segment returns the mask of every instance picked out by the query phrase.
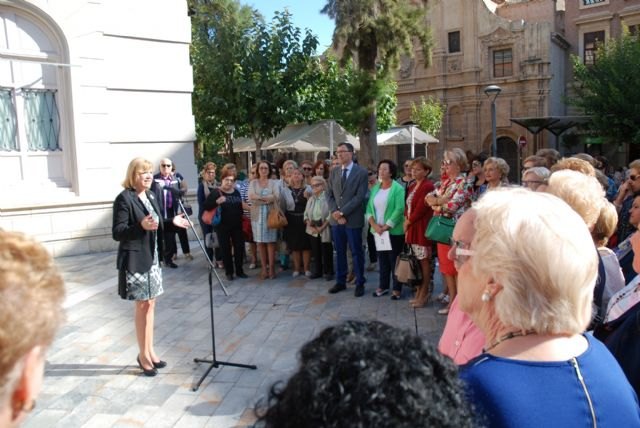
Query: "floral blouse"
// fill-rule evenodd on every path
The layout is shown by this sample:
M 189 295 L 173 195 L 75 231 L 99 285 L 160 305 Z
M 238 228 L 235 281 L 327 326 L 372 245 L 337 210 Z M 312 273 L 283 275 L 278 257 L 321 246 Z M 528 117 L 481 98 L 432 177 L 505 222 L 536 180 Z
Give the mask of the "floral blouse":
M 454 179 L 445 178 L 440 182 L 436 184 L 436 189 L 429 194 L 439 198 L 444 197 L 448 201 L 443 205 L 439 205 L 433 206 L 434 214 L 453 218 L 457 220 L 471 205 L 474 192 L 473 184 L 469 182 L 463 173 Z

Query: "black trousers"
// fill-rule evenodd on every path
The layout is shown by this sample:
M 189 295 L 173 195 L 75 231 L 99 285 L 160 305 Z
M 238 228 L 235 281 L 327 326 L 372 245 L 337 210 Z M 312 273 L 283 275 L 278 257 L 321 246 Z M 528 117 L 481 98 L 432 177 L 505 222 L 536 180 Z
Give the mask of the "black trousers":
M 187 229 L 184 229 L 179 227 L 175 229 L 177 229 L 177 233 L 179 240 L 181 248 L 183 254 L 188 254 L 190 253 L 190 249 L 187 231 Z
M 375 240 L 373 235 L 369 229 L 369 225 L 366 225 L 367 229 L 367 247 L 369 258 L 369 262 L 371 263 L 375 263 L 378 261 L 377 252 L 375 244 Z
M 228 228 L 223 225 L 217 228 L 217 233 L 220 243 L 220 250 L 226 274 L 230 275 L 234 274 L 234 267 L 236 275 L 244 272 L 243 271 L 244 239 L 241 227 Z
M 169 219 L 164 221 L 164 251 L 163 258 L 165 263 L 171 262 L 173 255 L 177 253 L 176 236 L 177 231 L 178 227 L 173 224 L 173 219 Z
M 314 275 L 334 275 L 333 258 L 333 246 L 331 242 L 322 244 L 320 236 L 314 237 L 309 235 L 311 246 L 312 257 L 314 261 Z

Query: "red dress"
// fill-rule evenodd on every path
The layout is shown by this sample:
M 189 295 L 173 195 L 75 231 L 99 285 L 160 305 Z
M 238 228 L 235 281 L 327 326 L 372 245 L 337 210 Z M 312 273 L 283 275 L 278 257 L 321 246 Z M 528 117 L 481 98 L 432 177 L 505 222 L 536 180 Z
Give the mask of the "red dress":
M 407 197 L 407 205 L 410 201 L 410 206 L 405 206 L 405 217 L 411 223 L 407 229 L 405 235 L 405 242 L 409 244 L 422 245 L 420 246 L 431 247 L 431 242 L 424 235 L 428 224 L 433 215 L 433 211 L 431 207 L 425 204 L 424 200 L 427 194 L 434 190 L 434 185 L 432 181 L 426 178 L 421 181 L 419 185 L 415 182 L 411 183 L 407 190 L 407 196 L 414 192 L 413 198 Z

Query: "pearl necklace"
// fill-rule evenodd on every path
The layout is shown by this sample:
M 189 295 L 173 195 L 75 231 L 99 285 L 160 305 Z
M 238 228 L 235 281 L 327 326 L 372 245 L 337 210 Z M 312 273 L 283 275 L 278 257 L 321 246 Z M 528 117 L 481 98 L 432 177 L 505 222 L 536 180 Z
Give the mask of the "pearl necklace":
M 510 332 L 499 338 L 489 346 L 483 349 L 483 354 L 494 348 L 501 343 L 510 339 L 521 336 L 525 336 L 535 334 L 535 331 L 531 330 L 524 331 L 520 330 L 521 331 Z

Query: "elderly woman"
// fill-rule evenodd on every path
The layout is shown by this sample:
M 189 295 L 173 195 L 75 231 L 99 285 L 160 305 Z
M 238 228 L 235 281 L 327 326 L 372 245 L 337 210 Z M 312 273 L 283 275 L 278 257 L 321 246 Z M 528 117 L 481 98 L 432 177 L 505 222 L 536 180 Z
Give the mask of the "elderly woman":
M 2 320 L 0 324 L 0 427 L 18 427 L 27 414 L 33 409 L 42 384 L 47 347 L 52 343 L 54 336 L 64 319 L 63 305 L 65 294 L 64 282 L 51 257 L 45 248 L 34 240 L 20 233 L 5 231 L 0 229 L 0 312 Z
M 523 171 L 522 180 L 522 185 L 527 188 L 533 191 L 545 191 L 547 187 L 547 183 L 551 173 L 546 167 L 532 167 Z
M 379 182 L 372 187 L 365 213 L 365 221 L 369 224 L 371 233 L 380 236 L 384 234 L 388 235 L 390 249 L 376 249 L 380 272 L 379 277 L 379 286 L 373 293 L 373 297 L 379 297 L 388 293 L 391 279 L 393 284 L 392 300 L 400 300 L 402 285 L 397 279 L 393 271 L 398 256 L 402 250 L 404 243 L 404 223 L 405 191 L 403 186 L 393 179 L 396 173 L 397 166 L 390 160 L 381 160 L 378 165 L 378 174 Z
M 333 259 L 333 250 L 329 220 L 330 212 L 326 199 L 325 191 L 326 187 L 326 181 L 322 176 L 318 175 L 313 177 L 311 181 L 312 193 L 311 197 L 308 199 L 304 213 L 304 221 L 306 225 L 306 233 L 310 236 L 311 252 L 314 263 L 314 270 L 310 278 L 313 279 L 320 278 L 324 274 L 326 280 L 330 281 L 334 278 Z
M 234 280 L 234 272 L 236 277 L 244 279 L 248 277 L 243 270 L 243 260 L 245 243 L 242 228 L 243 204 L 241 195 L 235 184 L 235 169 L 227 169 L 221 176 L 221 184 L 217 192 L 211 192 L 204 204 L 204 209 L 208 210 L 216 208 L 220 210 L 220 223 L 216 228 L 223 260 L 226 276 L 229 281 Z
M 442 163 L 445 175 L 436 189 L 425 197 L 425 202 L 434 210 L 434 215 L 457 219 L 470 207 L 473 194 L 473 186 L 469 184 L 463 171 L 467 171 L 467 157 L 462 149 L 455 148 L 445 151 Z M 455 298 L 457 289 L 456 282 L 457 271 L 453 263 L 449 260 L 448 255 L 450 245 L 438 242 L 437 247 L 439 266 L 447 287 L 449 298 L 448 306 L 439 310 L 438 313 L 444 315 L 448 314 L 451 302 Z
M 118 278 L 118 294 L 122 299 L 135 301 L 135 323 L 139 352 L 137 361 L 145 376 L 155 376 L 158 369 L 166 366 L 166 362 L 159 360 L 154 348 L 154 321 L 155 299 L 164 292 L 162 284 L 162 274 L 159 263 L 159 248 L 162 248 L 162 213 L 154 195 L 150 190 L 153 180 L 152 163 L 142 158 L 135 158 L 129 164 L 123 185 L 124 189 L 116 198 L 113 205 L 113 214 L 112 233 L 113 239 L 119 242 L 117 258 Z M 172 223 L 178 227 L 186 228 L 190 225 L 182 213 L 173 217 Z
M 217 188 L 216 177 L 216 165 L 212 162 L 207 162 L 204 166 L 200 174 L 201 180 L 197 189 L 198 214 L 198 218 L 203 236 L 206 244 L 206 235 L 213 233 L 213 227 L 209 224 L 204 223 L 202 220 L 202 215 L 204 211 L 204 202 L 212 191 Z M 220 251 L 216 251 L 215 258 L 219 268 L 222 268 L 222 259 Z M 213 262 L 214 257 L 214 248 L 207 246 L 206 248 L 207 254 Z
M 589 231 L 582 219 L 562 201 L 552 195 L 515 188 L 489 192 L 480 199 L 468 215 L 476 215 L 473 222 L 475 233 L 470 242 L 456 227 L 453 238 L 456 243 L 449 253 L 459 270 L 459 307 L 470 316 L 486 338 L 485 352 L 461 369 L 461 378 L 465 382 L 469 399 L 486 426 L 493 427 L 590 426 L 640 426 L 640 414 L 637 398 L 616 361 L 602 343 L 583 333 L 591 318 L 591 304 L 598 263 L 597 254 Z
M 427 178 L 432 170 L 431 163 L 424 157 L 417 157 L 411 163 L 411 174 L 414 180 L 408 187 L 404 215 L 405 244 L 411 245 L 412 252 L 419 262 L 422 270 L 422 283 L 418 284 L 415 298 L 409 302 L 414 307 L 424 307 L 428 302 L 431 295 L 430 285 L 431 281 L 431 261 L 432 243 L 425 236 L 424 232 L 433 215 L 433 210 L 423 202 L 426 195 L 434 190 L 434 183 Z
M 504 159 L 497 157 L 490 157 L 484 162 L 483 166 L 484 174 L 487 185 L 486 190 L 492 190 L 508 183 L 509 166 Z
M 266 161 L 261 161 L 257 163 L 257 169 L 258 173 L 257 178 L 251 181 L 249 187 L 249 199 L 251 202 L 251 219 L 253 236 L 258 248 L 261 266 L 261 279 L 271 278 L 275 278 L 276 274 L 275 269 L 275 257 L 277 237 L 277 229 L 268 228 L 267 221 L 269 209 L 275 205 L 280 197 L 281 187 L 277 180 L 270 179 L 270 164 Z
M 309 237 L 305 232 L 304 212 L 307 204 L 307 196 L 306 198 L 307 187 L 305 183 L 303 172 L 298 168 L 294 168 L 289 175 L 289 187 L 284 190 L 284 192 L 290 192 L 294 203 L 292 208 L 286 211 L 286 215 L 288 223 L 284 230 L 284 236 L 287 247 L 293 259 L 293 270 L 292 277 L 298 277 L 301 273 L 308 277 L 313 276 L 310 270 L 311 246 Z

